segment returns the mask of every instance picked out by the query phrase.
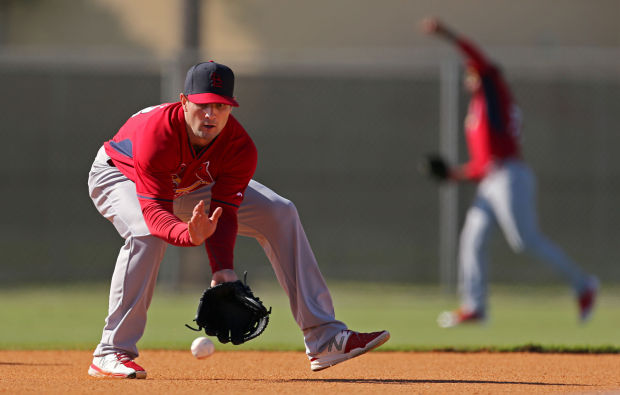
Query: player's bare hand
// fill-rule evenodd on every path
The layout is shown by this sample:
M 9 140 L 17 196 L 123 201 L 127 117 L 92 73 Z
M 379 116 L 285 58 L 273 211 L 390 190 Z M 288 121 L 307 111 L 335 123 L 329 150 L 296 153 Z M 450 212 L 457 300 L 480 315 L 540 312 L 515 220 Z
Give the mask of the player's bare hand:
M 188 223 L 188 229 L 191 243 L 195 245 L 200 245 L 209 237 L 214 233 L 217 226 L 217 223 L 222 213 L 222 207 L 215 208 L 210 218 L 205 211 L 205 204 L 202 200 L 194 207 L 192 216 Z
M 226 282 L 232 282 L 238 280 L 238 278 L 235 272 L 231 269 L 223 269 L 213 273 L 211 283 L 211 287 L 212 287 L 218 284 Z
M 428 17 L 423 19 L 420 25 L 421 31 L 426 34 L 436 34 L 440 26 L 440 23 L 438 19 L 434 17 Z
M 426 34 L 434 34 L 443 36 L 447 38 L 453 38 L 453 34 L 438 18 L 434 17 L 428 17 L 423 19 L 420 25 L 422 32 Z

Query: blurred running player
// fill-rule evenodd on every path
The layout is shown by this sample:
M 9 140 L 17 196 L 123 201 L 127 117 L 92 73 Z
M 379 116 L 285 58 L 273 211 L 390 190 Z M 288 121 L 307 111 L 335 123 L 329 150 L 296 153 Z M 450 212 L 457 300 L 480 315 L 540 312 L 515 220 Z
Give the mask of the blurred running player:
M 487 315 L 487 266 L 488 242 L 493 228 L 498 224 L 514 252 L 526 252 L 548 264 L 568 281 L 576 294 L 579 310 L 579 319 L 583 322 L 589 318 L 593 309 L 598 288 L 598 282 L 596 278 L 583 272 L 561 249 L 545 237 L 539 229 L 535 204 L 536 196 L 534 175 L 522 158 L 520 143 L 521 113 L 514 101 L 510 90 L 499 69 L 471 42 L 451 30 L 436 18 L 427 18 L 422 23 L 422 32 L 443 38 L 456 46 L 465 57 L 466 69 L 464 83 L 471 96 L 464 128 L 470 159 L 467 163 L 454 167 L 446 166 L 443 171 L 434 173 L 438 178 L 451 181 L 472 181 L 478 184 L 475 199 L 468 211 L 460 237 L 458 258 L 459 268 L 459 290 L 461 297 L 461 306 L 456 310 L 441 313 L 437 320 L 441 327 L 451 327 L 462 323 L 483 321 Z

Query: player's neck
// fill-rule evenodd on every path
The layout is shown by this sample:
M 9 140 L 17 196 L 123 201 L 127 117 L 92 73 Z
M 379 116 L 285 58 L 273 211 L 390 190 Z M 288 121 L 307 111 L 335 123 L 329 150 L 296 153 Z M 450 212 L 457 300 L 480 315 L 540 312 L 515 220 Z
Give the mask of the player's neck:
M 205 147 L 209 145 L 217 136 L 217 134 L 210 135 L 198 136 L 193 132 L 188 125 L 187 132 L 189 137 L 189 141 L 195 152 L 199 152 Z

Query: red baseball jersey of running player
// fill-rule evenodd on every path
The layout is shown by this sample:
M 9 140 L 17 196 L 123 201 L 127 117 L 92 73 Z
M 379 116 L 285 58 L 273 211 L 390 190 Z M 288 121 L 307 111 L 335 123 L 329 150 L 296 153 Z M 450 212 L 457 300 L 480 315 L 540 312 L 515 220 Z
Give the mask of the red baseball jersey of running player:
M 520 131 L 520 115 L 519 110 L 515 104 L 507 84 L 498 69 L 472 44 L 463 38 L 457 41 L 459 47 L 467 58 L 467 65 L 474 68 L 480 76 L 481 87 L 472 96 L 465 121 L 465 133 L 470 159 L 465 165 L 465 173 L 468 179 L 479 180 L 485 176 L 493 162 L 513 158 L 521 158 L 519 139 Z
M 144 218 L 151 233 L 171 244 L 179 246 L 193 246 L 189 238 L 188 225 L 173 214 L 173 199 L 213 183 L 210 212 L 220 206 L 223 211 L 214 234 L 205 241 L 206 248 L 213 271 L 233 268 L 233 253 L 237 232 L 237 210 L 243 199 L 245 190 L 256 169 L 257 153 L 254 143 L 239 122 L 231 115 L 220 134 L 199 152 L 195 151 L 190 143 L 181 102 L 176 102 L 147 108 L 133 115 L 120 129 L 112 139 L 104 143 L 105 150 L 117 168 L 136 184 L 136 190 Z

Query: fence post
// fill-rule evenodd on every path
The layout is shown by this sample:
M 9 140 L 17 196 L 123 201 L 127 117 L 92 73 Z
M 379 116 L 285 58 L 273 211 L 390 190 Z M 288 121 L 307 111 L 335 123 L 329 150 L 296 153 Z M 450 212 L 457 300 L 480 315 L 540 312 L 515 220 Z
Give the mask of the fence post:
M 457 254 L 458 232 L 458 190 L 456 185 L 452 183 L 447 183 L 440 186 L 439 191 L 439 239 L 440 287 L 444 293 L 452 293 L 456 290 L 457 268 L 456 258 Z M 439 149 L 441 154 L 452 164 L 456 163 L 458 159 L 459 111 L 459 67 L 457 62 L 452 59 L 441 63 L 440 68 L 440 114 Z

